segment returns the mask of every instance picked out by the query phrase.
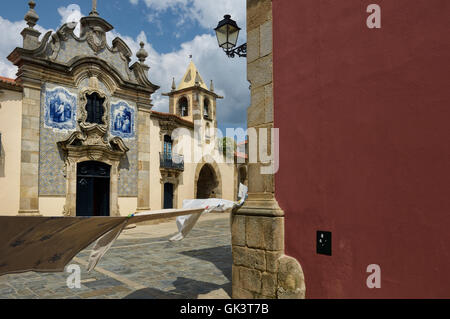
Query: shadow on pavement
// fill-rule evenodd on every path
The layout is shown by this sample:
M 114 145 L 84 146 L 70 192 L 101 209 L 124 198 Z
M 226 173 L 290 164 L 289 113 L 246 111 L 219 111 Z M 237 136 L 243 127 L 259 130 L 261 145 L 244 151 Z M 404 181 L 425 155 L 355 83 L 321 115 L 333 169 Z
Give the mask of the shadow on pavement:
M 224 275 L 231 283 L 232 277 L 232 253 L 231 246 L 227 245 L 223 246 L 205 249 L 186 251 L 180 253 L 191 257 L 207 261 L 213 263 Z
M 199 281 L 179 276 L 173 284 L 176 288 L 168 292 L 153 288 L 147 288 L 136 291 L 125 297 L 125 299 L 196 299 L 199 295 L 203 295 L 222 288 L 231 297 L 232 258 L 231 247 L 230 245 L 218 247 L 181 252 L 181 254 L 206 261 L 213 263 L 224 275 L 229 281 L 229 282 L 223 285 L 220 285 L 208 282 Z
M 168 292 L 153 288 L 147 288 L 135 291 L 123 299 L 196 299 L 200 295 L 206 294 L 211 292 L 223 288 L 228 294 L 228 289 L 231 289 L 231 282 L 224 285 L 219 285 L 207 282 L 204 282 L 182 277 L 178 277 L 176 281 L 172 284 L 177 288 Z

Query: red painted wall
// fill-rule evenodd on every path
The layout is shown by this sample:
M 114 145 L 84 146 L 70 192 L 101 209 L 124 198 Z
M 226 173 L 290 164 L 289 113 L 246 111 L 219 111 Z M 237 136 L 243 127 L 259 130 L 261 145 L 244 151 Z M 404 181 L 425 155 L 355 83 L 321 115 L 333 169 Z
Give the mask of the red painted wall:
M 305 274 L 308 298 L 409 298 L 450 297 L 450 59 L 450 0 L 297 0 L 293 1 L 273 0 L 274 44 L 274 91 L 275 127 L 280 128 L 280 169 L 276 176 L 276 197 L 286 216 L 286 252 L 300 261 Z M 331 257 L 316 254 L 316 230 L 333 231 L 333 253 Z M 372 3 L 380 4 L 382 11 L 382 29 L 368 29 L 366 7 Z M 366 285 L 368 264 L 379 264 L 381 268 L 381 289 L 369 289 Z

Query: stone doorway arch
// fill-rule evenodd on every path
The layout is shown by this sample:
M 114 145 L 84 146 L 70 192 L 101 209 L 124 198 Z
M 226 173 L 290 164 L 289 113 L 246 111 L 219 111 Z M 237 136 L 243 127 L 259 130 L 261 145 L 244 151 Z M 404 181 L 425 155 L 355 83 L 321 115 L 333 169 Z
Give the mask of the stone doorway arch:
M 222 181 L 219 168 L 215 162 L 211 163 L 200 163 L 197 167 L 195 178 L 195 196 L 197 199 L 218 198 L 222 198 Z
M 110 178 L 111 166 L 101 162 L 95 161 L 86 161 L 77 163 L 77 178 L 76 201 L 76 215 L 85 217 L 96 216 L 110 216 Z

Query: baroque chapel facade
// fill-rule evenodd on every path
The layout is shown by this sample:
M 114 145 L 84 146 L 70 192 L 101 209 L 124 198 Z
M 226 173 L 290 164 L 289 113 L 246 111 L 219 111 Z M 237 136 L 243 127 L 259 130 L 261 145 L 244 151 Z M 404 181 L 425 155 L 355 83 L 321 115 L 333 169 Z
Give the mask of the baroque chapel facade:
M 29 1 L 30 9 L 24 18 L 29 26 L 22 31 L 23 47 L 16 48 L 7 58 L 18 67 L 17 79 L 0 78 L 0 114 L 1 146 L 0 183 L 1 215 L 94 216 L 119 216 L 141 211 L 169 208 L 181 208 L 183 199 L 214 197 L 235 200 L 237 192 L 237 175 L 234 163 L 225 161 L 218 149 L 216 135 L 216 100 L 222 98 L 214 92 L 213 82 L 207 87 L 193 62 L 189 66 L 178 87 L 173 80 L 172 91 L 165 94 L 169 99 L 169 114 L 152 111 L 151 95 L 160 88 L 149 80 L 149 67 L 145 62 L 148 55 L 143 44 L 136 54 L 139 61 L 130 66 L 132 51 L 121 38 L 115 38 L 110 46 L 106 40 L 106 34 L 114 28 L 97 13 L 95 5 L 90 15 L 80 20 L 80 37 L 73 34 L 77 23 L 64 24 L 54 33 L 50 31 L 42 36 L 34 27 L 38 20 L 34 1 Z

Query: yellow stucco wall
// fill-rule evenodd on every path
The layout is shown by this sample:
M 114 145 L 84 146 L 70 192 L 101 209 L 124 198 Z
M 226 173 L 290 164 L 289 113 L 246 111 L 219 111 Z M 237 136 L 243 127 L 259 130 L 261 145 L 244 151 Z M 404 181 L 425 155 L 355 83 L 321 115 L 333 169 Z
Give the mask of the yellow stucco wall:
M 64 206 L 66 202 L 66 198 L 64 197 L 39 197 L 39 210 L 41 215 L 46 216 L 63 216 Z
M 119 211 L 121 216 L 128 216 L 128 215 L 136 212 L 137 204 L 137 197 L 119 197 L 118 199 Z
M 234 164 L 222 163 L 224 164 L 218 164 L 219 170 L 222 177 L 222 198 L 226 200 L 237 201 L 237 172 Z
M 18 214 L 20 195 L 20 173 L 21 151 L 21 129 L 22 125 L 21 121 L 22 113 L 22 93 L 19 92 L 2 89 L 0 95 L 0 131 L 2 135 L 2 144 L 0 164 L 0 215 L 14 216 Z

